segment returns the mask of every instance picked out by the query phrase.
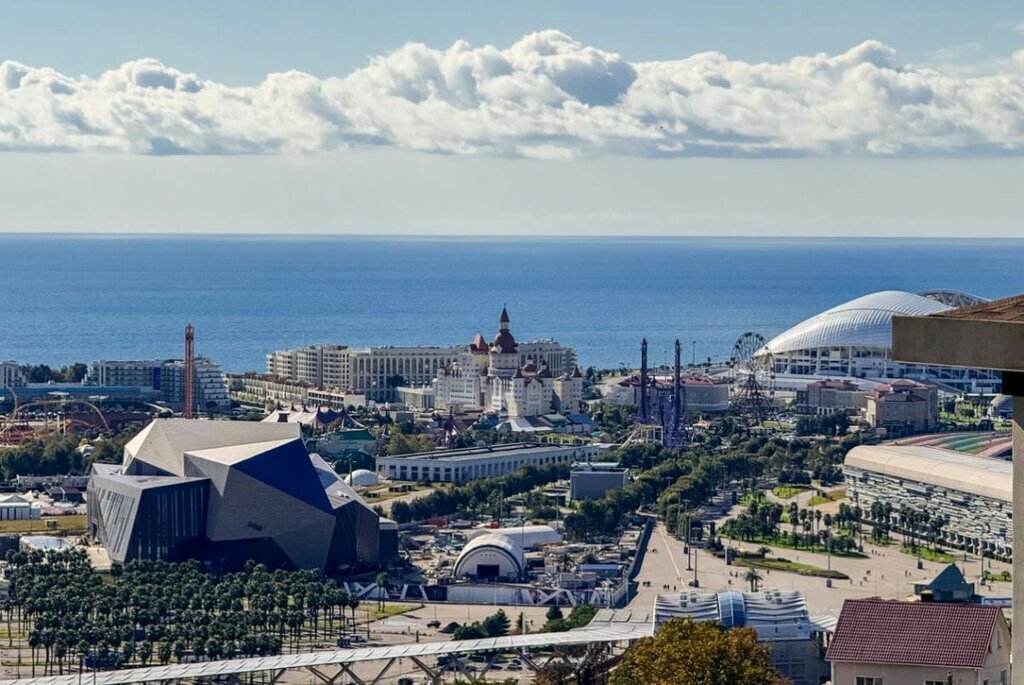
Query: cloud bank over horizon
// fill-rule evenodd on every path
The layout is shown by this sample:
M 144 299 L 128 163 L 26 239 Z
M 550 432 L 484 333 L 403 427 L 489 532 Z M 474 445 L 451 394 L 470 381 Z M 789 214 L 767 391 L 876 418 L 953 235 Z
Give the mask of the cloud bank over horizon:
M 609 155 L 648 157 L 940 156 L 945 157 L 1024 155 L 1024 50 L 1018 51 L 991 75 L 967 76 L 899 63 L 892 47 L 868 40 L 841 54 L 800 56 L 783 63 L 747 63 L 710 51 L 675 60 L 630 63 L 617 54 L 583 44 L 556 30 L 529 34 L 505 49 L 458 42 L 443 51 L 412 42 L 345 76 L 322 79 L 297 71 L 271 73 L 255 87 L 233 87 L 183 72 L 151 58 L 132 61 L 94 77 L 70 77 L 52 69 L 0 62 L 0 151 L 111 152 L 148 155 L 302 154 L 353 148 L 387 148 L 451 154 L 556 159 Z

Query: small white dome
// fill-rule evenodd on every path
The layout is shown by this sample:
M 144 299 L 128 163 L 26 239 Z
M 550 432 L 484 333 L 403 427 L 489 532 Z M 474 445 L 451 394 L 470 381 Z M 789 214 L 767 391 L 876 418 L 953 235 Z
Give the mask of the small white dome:
M 351 486 L 371 486 L 379 484 L 379 479 L 377 474 L 372 471 L 364 469 L 357 469 L 345 478 L 345 483 Z

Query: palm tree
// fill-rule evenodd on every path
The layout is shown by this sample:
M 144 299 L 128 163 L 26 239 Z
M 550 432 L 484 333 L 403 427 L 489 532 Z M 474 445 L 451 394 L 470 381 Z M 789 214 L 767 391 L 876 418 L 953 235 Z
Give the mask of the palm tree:
M 751 592 L 757 592 L 758 584 L 762 581 L 762 577 L 755 568 L 749 567 L 744 575 L 744 580 L 750 584 Z
M 377 587 L 378 605 L 378 609 L 382 611 L 384 607 L 384 601 L 386 594 L 386 590 L 388 582 L 388 574 L 387 570 L 382 570 L 376 574 L 375 580 Z

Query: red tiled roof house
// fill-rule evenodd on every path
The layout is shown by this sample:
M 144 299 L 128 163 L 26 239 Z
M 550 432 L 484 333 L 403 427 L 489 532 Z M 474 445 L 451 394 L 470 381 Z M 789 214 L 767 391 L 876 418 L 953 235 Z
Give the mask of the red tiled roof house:
M 993 605 L 875 600 L 846 600 L 825 658 L 832 663 L 832 685 L 946 685 L 951 675 L 953 685 L 1010 685 L 1010 633 L 1001 609 Z

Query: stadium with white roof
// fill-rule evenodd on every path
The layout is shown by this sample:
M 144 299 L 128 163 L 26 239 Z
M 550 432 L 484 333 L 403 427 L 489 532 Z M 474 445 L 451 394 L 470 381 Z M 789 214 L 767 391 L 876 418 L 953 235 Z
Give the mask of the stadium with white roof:
M 889 290 L 868 294 L 831 308 L 799 323 L 768 342 L 766 348 L 772 354 L 775 374 L 789 376 L 845 376 L 879 379 L 903 377 L 938 383 L 964 392 L 995 388 L 1000 380 L 998 374 L 983 370 L 894 363 L 891 358 L 892 334 L 892 317 L 898 315 L 930 315 L 986 300 L 967 294 L 949 290 L 935 290 L 916 294 L 903 291 Z

